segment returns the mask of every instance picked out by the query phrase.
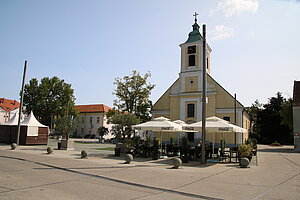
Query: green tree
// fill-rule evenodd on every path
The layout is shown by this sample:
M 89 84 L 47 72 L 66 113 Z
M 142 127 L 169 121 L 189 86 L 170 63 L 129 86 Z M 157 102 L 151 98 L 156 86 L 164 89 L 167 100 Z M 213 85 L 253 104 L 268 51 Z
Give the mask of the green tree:
M 282 118 L 282 122 L 289 127 L 290 130 L 293 130 L 293 100 L 290 98 L 286 100 L 285 99 L 281 106 L 281 109 L 280 114 Z
M 29 113 L 33 111 L 37 118 L 44 124 L 50 126 L 52 118 L 55 116 L 60 117 L 60 116 L 71 115 L 76 116 L 77 112 L 74 106 L 75 99 L 74 95 L 74 91 L 71 87 L 71 84 L 64 83 L 64 80 L 60 80 L 58 77 L 54 76 L 53 78 L 46 77 L 42 78 L 40 84 L 36 78 L 31 79 L 28 84 L 25 85 L 24 94 L 24 105 L 26 108 L 26 112 Z
M 278 92 L 275 97 L 269 98 L 268 104 L 264 104 L 262 109 L 258 109 L 256 113 L 255 123 L 255 127 L 257 138 L 260 143 L 268 144 L 272 143 L 276 141 L 282 144 L 292 144 L 292 129 L 285 122 L 283 115 L 287 115 L 287 116 L 291 115 L 291 110 L 284 107 L 289 108 L 288 104 L 285 98 Z
M 58 118 L 58 120 L 56 122 L 56 126 L 55 130 L 56 134 L 62 135 L 63 139 L 67 139 L 67 141 L 69 137 L 77 128 L 77 123 L 76 119 L 73 119 L 69 116 L 65 116 Z
M 108 128 L 104 127 L 99 127 L 97 131 L 98 131 L 100 139 L 100 143 L 102 143 L 103 136 L 108 134 L 109 133 Z
M 108 119 L 108 123 L 114 124 L 111 131 L 116 137 L 125 140 L 126 138 L 130 138 L 132 135 L 133 130 L 132 129 L 132 125 L 138 124 L 140 122 L 139 118 L 135 115 L 134 114 L 117 112 L 113 110 L 110 110 L 107 114 Z
M 263 106 L 257 99 L 252 106 L 247 108 L 246 109 L 247 112 L 250 116 L 250 127 L 251 133 L 252 131 L 251 137 L 258 138 L 258 128 L 257 124 L 258 114 L 262 111 L 263 107 Z
M 128 113 L 133 114 L 140 118 L 141 122 L 150 121 L 151 117 L 150 111 L 152 106 L 152 102 L 148 99 L 154 86 L 153 84 L 147 82 L 149 77 L 151 76 L 150 71 L 143 76 L 138 72 L 134 70 L 130 76 L 125 76 L 122 78 L 116 78 L 114 83 L 117 87 L 114 93 L 117 98 L 114 102 L 114 106 L 115 106 L 117 110 Z

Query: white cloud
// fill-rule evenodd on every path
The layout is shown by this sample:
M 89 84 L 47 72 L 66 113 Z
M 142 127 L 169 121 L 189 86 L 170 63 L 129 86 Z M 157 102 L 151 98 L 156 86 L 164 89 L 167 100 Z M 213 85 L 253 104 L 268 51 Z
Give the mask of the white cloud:
M 217 11 L 222 11 L 225 15 L 226 17 L 230 17 L 234 15 L 235 14 L 239 14 L 243 12 L 251 12 L 255 13 L 257 11 L 259 4 L 259 0 L 222 0 L 222 1 L 218 3 L 217 8 L 211 11 L 211 14 Z
M 234 33 L 234 29 L 230 27 L 227 27 L 223 25 L 217 25 L 211 33 L 211 39 L 214 40 L 220 40 L 232 37 Z

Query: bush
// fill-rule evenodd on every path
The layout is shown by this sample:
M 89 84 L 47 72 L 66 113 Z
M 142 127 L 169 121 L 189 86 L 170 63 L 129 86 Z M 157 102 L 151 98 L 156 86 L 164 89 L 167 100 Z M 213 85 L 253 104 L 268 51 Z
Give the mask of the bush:
M 239 145 L 238 148 L 239 153 L 241 156 L 242 157 L 248 157 L 250 156 L 253 149 L 250 144 L 241 144 L 243 145 Z
M 272 143 L 271 146 L 280 146 L 282 145 L 278 142 L 276 141 Z
M 248 138 L 245 142 L 245 144 L 249 144 L 253 149 L 257 149 L 257 139 L 253 138 Z

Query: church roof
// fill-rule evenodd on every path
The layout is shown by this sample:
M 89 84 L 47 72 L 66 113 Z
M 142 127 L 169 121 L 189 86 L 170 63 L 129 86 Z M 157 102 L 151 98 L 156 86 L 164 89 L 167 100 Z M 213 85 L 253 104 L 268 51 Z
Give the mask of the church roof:
M 107 112 L 112 109 L 111 108 L 103 104 L 97 104 L 93 105 L 75 105 L 75 109 L 76 108 L 78 112 L 83 113 L 102 113 Z
M 293 98 L 294 106 L 300 106 L 300 81 L 294 81 L 294 85 Z

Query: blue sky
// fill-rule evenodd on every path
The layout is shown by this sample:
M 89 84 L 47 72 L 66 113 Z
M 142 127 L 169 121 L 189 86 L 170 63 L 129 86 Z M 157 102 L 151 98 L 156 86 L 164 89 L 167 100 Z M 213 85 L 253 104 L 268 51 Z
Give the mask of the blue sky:
M 126 0 L 103 1 L 99 0 L 54 0 L 50 1 L 32 0 L 0 0 L 0 98 L 19 99 L 18 95 L 21 87 L 24 60 L 28 59 L 27 84 L 31 78 L 39 78 L 57 76 L 71 84 L 74 90 L 77 104 L 94 104 L 101 103 L 111 106 L 115 97 L 112 93 L 115 88 L 113 84 L 115 78 L 130 74 L 132 70 L 137 70 L 143 73 L 150 71 L 152 75 L 150 82 L 156 85 L 150 98 L 154 103 L 178 77 L 180 66 L 180 44 L 186 41 L 188 34 L 192 28 L 194 11 L 199 13 L 198 22 L 201 26 L 204 22 L 207 27 L 207 42 L 212 47 L 211 68 L 211 75 L 227 90 L 232 94 L 237 93 L 238 100 L 245 106 L 250 106 L 256 99 L 265 104 L 268 98 L 275 95 L 279 90 L 286 97 L 292 97 L 293 80 L 300 80 L 300 25 L 300 1 L 296 0 L 191 0 L 187 1 L 171 0 Z

